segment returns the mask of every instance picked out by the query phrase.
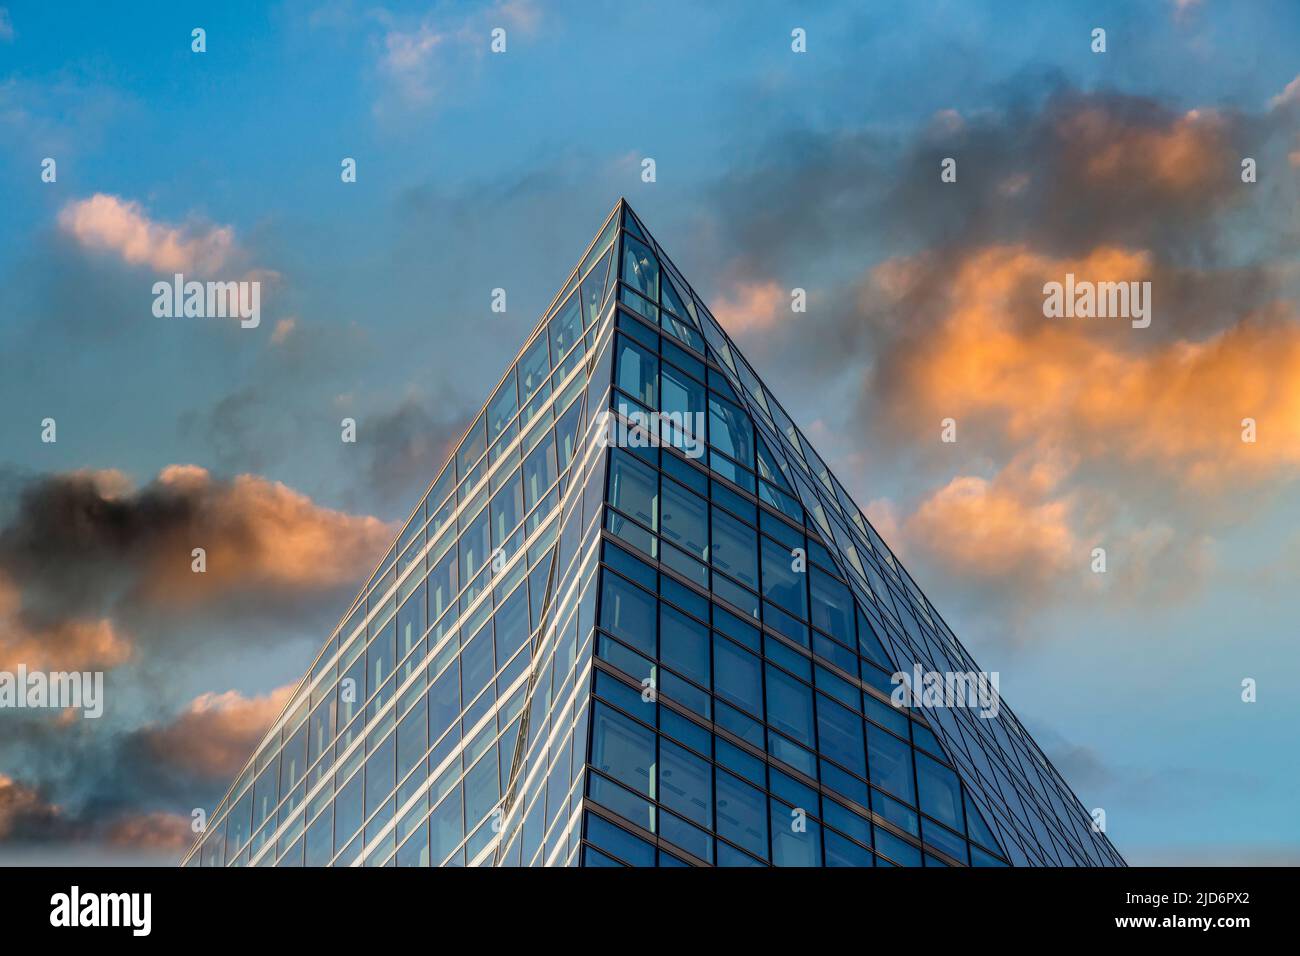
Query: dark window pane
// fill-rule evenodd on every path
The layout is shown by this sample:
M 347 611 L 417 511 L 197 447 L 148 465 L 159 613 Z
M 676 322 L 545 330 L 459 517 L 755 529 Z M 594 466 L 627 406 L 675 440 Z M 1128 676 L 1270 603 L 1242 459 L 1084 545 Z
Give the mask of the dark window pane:
M 712 394 L 709 399 L 709 433 L 710 445 L 751 469 L 754 465 L 753 450 L 753 425 L 747 414 L 736 406 Z
M 853 621 L 855 609 L 852 597 L 848 587 L 813 565 L 809 569 L 810 581 L 812 624 L 851 646 L 854 639 Z
M 762 858 L 767 859 L 768 820 L 766 804 L 767 800 L 760 790 L 719 769 L 716 773 L 717 797 L 717 834 Z
M 915 805 L 912 771 L 911 750 L 908 745 L 889 734 L 873 727 L 868 727 L 868 761 L 871 783 Z
M 659 267 L 657 259 L 647 246 L 631 236 L 624 236 L 624 263 L 622 273 L 623 281 L 655 303 L 659 302 Z
M 667 480 L 663 486 L 662 535 L 674 544 L 698 558 L 706 558 L 708 549 L 708 507 L 704 499 L 690 492 L 673 482 Z
M 667 666 L 707 687 L 710 683 L 710 639 L 708 629 L 694 620 L 666 605 L 660 605 L 660 659 Z
M 594 704 L 592 720 L 592 763 L 597 769 L 641 794 L 652 795 L 655 758 L 655 733 L 598 702 Z
M 801 618 L 807 619 L 807 602 L 805 586 L 806 572 L 794 570 L 796 559 L 789 549 L 764 537 L 761 544 L 762 558 L 763 593 L 765 597 Z
M 962 830 L 962 818 L 961 789 L 955 772 L 923 754 L 916 754 L 916 766 L 920 810 L 957 830 Z
M 758 588 L 758 545 L 756 532 L 735 518 L 715 507 L 712 514 L 713 539 L 710 553 L 713 565 L 753 588 Z
M 757 712 L 761 710 L 762 695 L 761 676 L 758 659 L 726 639 L 715 634 L 714 641 L 715 693 L 749 712 Z
M 709 763 L 684 749 L 666 740 L 661 740 L 659 760 L 659 801 L 665 806 L 679 813 L 686 818 L 709 828 L 712 822 L 712 769 Z
M 778 801 L 771 800 L 771 813 L 773 864 L 777 866 L 794 867 L 812 867 L 821 865 L 821 849 L 820 824 L 806 817 L 807 808 L 790 808 Z
M 655 656 L 655 637 L 656 599 L 634 585 L 608 572 L 602 572 L 601 612 L 600 623 L 602 627 L 650 656 Z
M 616 508 L 652 529 L 657 529 L 658 499 L 658 475 L 656 471 L 627 452 L 615 449 L 611 452 L 609 488 L 609 500 Z
M 622 390 L 651 409 L 657 408 L 658 358 L 646 349 L 620 336 L 618 346 L 615 384 Z

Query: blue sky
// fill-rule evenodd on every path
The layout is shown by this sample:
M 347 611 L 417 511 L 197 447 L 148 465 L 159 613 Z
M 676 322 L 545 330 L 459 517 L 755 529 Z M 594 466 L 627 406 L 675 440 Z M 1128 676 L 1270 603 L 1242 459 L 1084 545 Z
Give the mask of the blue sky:
M 0 747 L 0 855 L 175 859 L 179 818 L 225 791 L 227 765 L 302 669 L 427 481 L 616 199 L 626 196 L 891 542 L 1088 806 L 1106 807 L 1112 839 L 1132 862 L 1297 861 L 1300 829 L 1293 816 L 1297 583 L 1300 439 L 1296 277 L 1300 9 L 1290 3 L 860 3 L 707 5 L 251 3 L 52 6 L 11 0 L 0 8 L 0 322 L 0 665 L 38 646 L 50 661 L 108 666 L 116 703 L 100 725 L 65 727 L 25 719 Z M 274 515 L 290 529 L 325 525 L 345 544 L 325 557 L 309 539 L 287 554 L 260 540 L 212 593 L 159 598 L 177 500 L 213 534 Z M 1094 327 L 1047 330 L 1022 288 L 1067 269 L 1152 277 L 1158 312 L 1149 334 Z M 261 278 L 262 325 L 153 318 L 150 284 L 207 255 L 217 278 Z M 79 538 L 56 519 L 74 503 L 144 529 L 138 543 Z M 1262 420 L 1257 447 L 1222 437 L 1245 414 Z M 197 734 L 229 745 L 201 761 L 178 759 Z M 1087 572 L 1089 550 L 1104 541 L 1113 559 L 1105 580 Z M 356 416 L 363 441 L 344 450 L 336 438 L 340 416 Z M 783 308 L 794 286 L 810 290 L 807 317 Z M 937 444 L 940 417 L 958 418 L 958 444 Z M 957 157 L 958 183 L 939 185 L 938 159 Z M 1240 157 L 1258 159 L 1259 182 L 1242 188 Z M 322 575 L 273 570 L 296 561 L 328 564 Z M 1242 678 L 1259 680 L 1258 703 L 1240 702 Z M 494 287 L 508 289 L 507 314 L 489 312 Z M 58 443 L 39 442 L 44 417 L 58 420 Z M 493 27 L 507 29 L 506 53 L 488 52 Z M 1090 51 L 1092 28 L 1107 29 L 1107 52 Z M 340 182 L 342 158 L 357 160 L 357 182 Z M 807 53 L 791 52 L 792 28 L 807 30 Z M 191 52 L 192 28 L 206 29 L 207 52 Z M 41 181 L 43 158 L 57 160 L 57 182 Z M 89 555 L 74 577 L 59 556 Z M 656 182 L 641 181 L 643 158 L 656 160 Z

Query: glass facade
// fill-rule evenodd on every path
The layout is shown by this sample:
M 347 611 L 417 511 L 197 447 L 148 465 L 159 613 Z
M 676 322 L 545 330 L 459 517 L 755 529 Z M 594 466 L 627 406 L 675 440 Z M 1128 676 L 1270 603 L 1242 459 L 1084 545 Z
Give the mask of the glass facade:
M 547 865 L 894 866 L 1123 865 L 1121 858 L 1003 702 L 991 718 L 961 707 L 892 705 L 895 671 L 977 672 L 968 654 L 631 210 L 620 202 L 545 315 L 188 855 L 185 865 Z

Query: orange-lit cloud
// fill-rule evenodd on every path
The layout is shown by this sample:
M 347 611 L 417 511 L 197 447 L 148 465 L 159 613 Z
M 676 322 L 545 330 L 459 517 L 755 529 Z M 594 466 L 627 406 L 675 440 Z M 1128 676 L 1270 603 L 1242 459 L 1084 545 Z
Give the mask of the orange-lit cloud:
M 21 591 L 9 580 L 0 573 L 0 670 L 12 671 L 22 664 L 30 670 L 69 671 L 101 670 L 118 666 L 131 657 L 132 649 L 130 641 L 116 629 L 109 618 L 71 618 L 55 621 L 45 628 L 29 626 L 21 618 Z
M 124 816 L 111 822 L 105 827 L 103 837 L 105 842 L 111 846 L 179 855 L 191 845 L 195 836 L 191 828 L 191 819 L 180 814 L 157 811 Z
M 1079 162 L 1078 170 L 1085 184 L 1128 189 L 1138 188 L 1191 197 L 1220 189 L 1232 171 L 1234 156 L 1226 119 L 1212 111 L 1191 111 L 1166 124 L 1140 125 L 1097 105 L 1068 112 L 1057 121 L 1057 136 L 1070 144 Z
M 389 525 L 372 516 L 356 516 L 319 506 L 308 497 L 281 484 L 253 475 L 241 475 L 228 482 L 215 480 L 206 469 L 191 465 L 172 465 L 160 472 L 156 484 L 163 494 L 181 497 L 191 508 L 189 521 L 173 535 L 176 552 L 161 547 L 154 552 L 152 573 L 143 582 L 145 593 L 161 605 L 206 599 L 233 588 L 252 584 L 269 589 L 324 589 L 355 580 L 361 567 L 374 559 L 393 534 Z M 190 554 L 197 546 L 206 549 L 206 573 L 193 573 Z
M 1037 488 L 1032 478 L 1009 468 L 991 480 L 971 475 L 957 476 L 927 498 L 907 517 L 900 530 L 909 547 L 920 548 L 952 572 L 976 581 L 1017 580 L 1025 590 L 1043 589 L 1072 566 L 1083 566 L 1088 555 L 1073 531 L 1070 499 L 1051 496 L 1052 486 Z
M 203 778 L 220 779 L 233 776 L 242 766 L 286 704 L 296 685 L 285 685 L 261 696 L 247 697 L 233 690 L 220 694 L 208 693 L 197 697 L 172 723 L 144 731 L 141 736 L 150 752 L 160 760 Z
M 46 828 L 58 821 L 62 813 L 57 806 L 48 802 L 37 790 L 0 772 L 0 842 L 34 828 Z
M 1213 490 L 1232 478 L 1262 479 L 1293 473 L 1300 462 L 1300 328 L 1281 306 L 1259 312 L 1204 338 L 1189 340 L 1167 332 L 1160 338 L 1121 319 L 1048 319 L 1041 312 L 1043 284 L 1071 274 L 1095 281 L 1140 281 L 1153 276 L 1152 258 L 1145 252 L 1103 247 L 1079 258 L 1057 258 L 1014 245 L 978 248 L 954 263 L 947 284 L 931 294 L 934 318 L 916 338 L 898 345 L 883 386 L 895 422 L 930 433 L 944 416 L 989 426 L 1013 448 L 1039 443 L 1071 449 L 1080 455 L 1157 468 L 1165 479 L 1199 490 Z M 935 274 L 915 260 L 893 260 L 879 269 L 873 291 L 898 303 L 913 293 L 913 282 Z M 1159 277 L 1153 281 L 1153 324 L 1176 328 L 1180 317 L 1162 304 Z M 1244 418 L 1258 422 L 1258 442 L 1242 442 Z
M 224 266 L 235 251 L 234 232 L 229 226 L 180 227 L 152 220 L 138 202 L 98 192 L 90 198 L 68 202 L 60 211 L 58 219 L 60 227 L 79 244 L 90 249 L 115 255 L 131 266 L 147 266 L 160 272 L 189 272 L 210 273 Z
M 789 293 L 773 280 L 742 281 L 735 284 L 729 292 L 712 304 L 711 309 L 720 323 L 733 334 L 744 335 L 751 332 L 764 331 L 774 326 L 782 314 L 782 309 L 789 316 Z

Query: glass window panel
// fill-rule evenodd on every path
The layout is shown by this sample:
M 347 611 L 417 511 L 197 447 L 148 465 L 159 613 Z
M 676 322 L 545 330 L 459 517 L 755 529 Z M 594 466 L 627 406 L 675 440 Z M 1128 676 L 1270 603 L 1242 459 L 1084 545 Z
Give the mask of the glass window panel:
M 465 814 L 468 826 L 474 826 L 492 811 L 500 797 L 499 786 L 499 772 L 497 748 L 493 747 L 466 775 L 464 786 L 465 800 Z
M 761 791 L 736 777 L 719 769 L 716 773 L 717 833 L 739 846 L 765 859 L 767 855 L 768 832 L 767 799 Z
M 609 500 L 616 508 L 652 529 L 658 529 L 658 472 L 625 451 L 616 449 L 611 452 L 610 467 Z
M 519 386 L 522 405 L 526 405 L 537 394 L 550 373 L 550 363 L 546 335 L 540 335 L 535 342 L 521 358 L 518 364 Z
M 510 373 L 498 388 L 488 406 L 487 423 L 489 444 L 502 434 L 517 413 L 519 406 L 516 388 L 514 369 Z
M 284 746 L 281 757 L 281 772 L 279 796 L 283 800 L 303 778 L 307 762 L 307 739 L 308 729 L 305 723 Z
M 995 849 L 999 846 L 991 831 L 968 794 L 965 794 L 966 821 L 970 838 L 991 849 Z
M 760 667 L 758 659 L 721 636 L 715 635 L 714 639 L 715 693 L 751 713 L 760 711 L 762 703 L 762 684 Z
M 440 864 L 464 837 L 463 805 L 461 788 L 457 787 L 434 811 L 430 818 L 431 860 Z
M 673 283 L 668 277 L 664 276 L 662 282 L 662 305 L 685 319 L 688 315 L 685 306 Z
M 764 537 L 761 544 L 763 596 L 801 618 L 807 618 L 807 600 L 805 588 L 806 572 L 794 570 L 795 558 L 791 550 Z
M 806 816 L 807 808 L 791 808 L 776 800 L 771 800 L 772 851 L 773 865 L 787 867 L 813 867 L 821 865 L 821 825 Z
M 392 793 L 395 787 L 395 736 L 390 734 L 367 760 L 365 771 L 365 802 L 367 815 L 375 811 Z
M 405 653 L 410 651 L 424 634 L 426 627 L 426 599 L 425 590 L 426 586 L 423 582 L 398 610 L 397 622 L 398 646 L 398 661 L 405 657 Z
M 374 638 L 367 650 L 367 674 L 366 697 L 373 695 L 384 683 L 392 673 L 395 667 L 396 621 L 394 621 Z
M 254 785 L 253 792 L 253 829 L 256 830 L 271 814 L 278 802 L 279 754 L 271 762 L 259 775 Z
M 753 468 L 753 425 L 747 414 L 733 404 L 714 395 L 709 396 L 709 436 L 711 445 L 747 467 Z
M 962 830 L 962 803 L 961 788 L 955 772 L 924 754 L 918 753 L 916 757 L 916 771 L 921 811 L 957 830 Z
M 574 294 L 562 305 L 550 321 L 548 326 L 552 353 L 558 363 L 582 337 L 583 329 L 581 299 L 579 294 Z
M 683 450 L 691 457 L 698 458 L 702 455 L 705 427 L 706 396 L 704 387 L 685 374 L 665 363 L 662 367 L 661 386 L 661 410 L 667 418 L 664 423 L 666 443 Z
M 873 867 L 874 857 L 868 850 L 829 830 L 824 833 L 826 858 L 824 863 L 828 867 Z
M 364 774 L 358 773 L 342 788 L 335 800 L 335 851 L 340 850 L 360 827 L 363 817 L 363 788 Z
M 660 604 L 660 658 L 662 663 L 706 687 L 710 686 L 710 636 L 706 627 L 669 606 Z
M 244 795 L 234 806 L 227 816 L 225 857 L 230 860 L 247 840 L 251 834 L 251 815 L 253 799 L 251 791 L 246 791 Z
M 603 298 L 606 275 L 608 271 L 608 260 L 613 251 L 609 251 L 588 275 L 582 284 L 581 293 L 583 308 L 583 319 L 584 325 L 589 326 L 598 318 L 598 310 Z
M 921 855 L 920 850 L 881 827 L 875 829 L 876 848 L 879 852 L 893 860 L 898 865 L 910 867 L 921 866 Z
M 586 814 L 586 838 L 593 843 L 604 848 L 620 859 L 634 866 L 650 867 L 655 865 L 655 848 L 617 826 L 594 814 Z
M 816 626 L 849 645 L 853 644 L 854 638 L 853 622 L 855 607 L 851 593 L 847 586 L 814 566 L 809 568 L 810 579 L 812 623 Z
M 868 762 L 871 783 L 899 797 L 910 804 L 915 804 L 911 754 L 911 748 L 905 743 L 882 730 L 868 725 L 867 733 L 868 743 Z
M 486 509 L 475 518 L 461 535 L 459 540 L 460 558 L 460 582 L 469 582 L 490 559 L 490 527 L 488 511 Z
M 458 658 L 441 674 L 431 687 L 427 695 L 429 712 L 430 742 L 437 741 L 455 721 L 462 709 L 460 686 L 460 663 Z
M 552 434 L 548 432 L 542 442 L 538 444 L 524 461 L 523 474 L 525 510 L 531 510 L 553 484 L 558 474 L 556 456 L 555 440 Z
M 472 702 L 478 694 L 488 683 L 495 671 L 493 636 L 491 627 L 485 627 L 467 643 L 461 654 L 462 686 L 463 701 Z
M 558 445 L 558 467 L 561 471 L 568 467 L 576 453 L 578 442 L 580 438 L 578 431 L 581 421 L 582 403 L 576 400 L 557 420 L 555 428 L 555 434 Z
M 659 302 L 659 266 L 657 258 L 645 244 L 630 236 L 624 236 L 624 260 L 622 274 L 623 281 L 653 302 Z
M 756 532 L 743 523 L 718 508 L 714 508 L 712 514 L 712 545 L 710 553 L 713 565 L 755 589 L 758 587 L 758 545 Z
M 658 768 L 659 774 L 659 802 L 694 822 L 709 827 L 712 821 L 712 768 L 708 762 L 671 742 L 661 739 Z
M 701 559 L 707 559 L 708 549 L 708 508 L 705 500 L 672 482 L 667 480 L 663 487 L 663 509 L 661 534 L 668 540 Z
M 812 690 L 797 680 L 769 663 L 766 667 L 767 685 L 767 723 L 810 747 L 814 744 Z
M 593 706 L 592 725 L 592 763 L 598 770 L 643 795 L 654 796 L 655 740 L 656 734 L 597 701 Z
M 517 473 L 492 498 L 490 506 L 490 515 L 492 543 L 498 547 L 504 544 L 513 530 L 523 518 L 523 501 L 522 486 Z
M 656 599 L 639 588 L 606 571 L 602 573 L 601 598 L 601 627 L 651 656 L 655 656 L 655 635 Z
M 866 777 L 866 767 L 863 737 L 863 721 L 857 714 L 819 694 L 816 699 L 819 751 L 861 776 Z
M 333 855 L 333 805 L 327 805 L 324 811 L 308 826 L 305 839 L 305 865 L 311 867 L 322 867 L 328 864 Z
M 652 409 L 657 408 L 658 359 L 651 352 L 630 340 L 619 336 L 618 346 L 615 383 L 620 389 Z
M 458 453 L 458 466 L 461 474 L 466 474 L 468 470 L 483 454 L 486 450 L 485 416 L 481 415 L 476 420 L 463 440 Z

